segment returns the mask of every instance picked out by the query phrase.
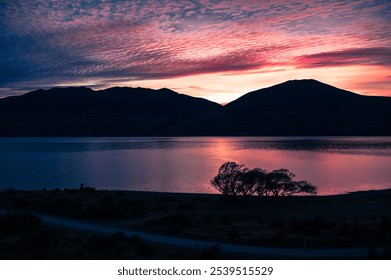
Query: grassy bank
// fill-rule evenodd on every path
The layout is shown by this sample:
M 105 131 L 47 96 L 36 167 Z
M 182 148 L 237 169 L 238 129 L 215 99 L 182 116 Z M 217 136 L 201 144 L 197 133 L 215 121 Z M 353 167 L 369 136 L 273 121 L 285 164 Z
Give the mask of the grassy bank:
M 60 216 L 115 225 L 121 227 L 190 238 L 220 242 L 259 246 L 294 248 L 302 248 L 304 243 L 307 248 L 368 248 L 368 258 L 390 258 L 391 230 L 391 190 L 360 192 L 345 195 L 327 196 L 267 197 L 251 197 L 246 200 L 224 201 L 219 195 L 203 194 L 181 194 L 123 191 L 99 191 L 88 189 L 27 191 L 6 190 L 0 193 L 0 207 L 4 209 L 25 210 L 33 210 Z M 6 229 L 10 227 L 11 221 L 20 219 L 13 230 L 0 232 L 0 242 L 2 258 L 8 258 L 6 247 L 14 242 L 18 242 L 30 234 L 32 239 L 28 243 L 33 244 L 38 232 L 43 229 L 58 236 L 56 245 L 59 250 L 53 255 L 47 255 L 44 244 L 29 252 L 41 249 L 41 256 L 27 255 L 23 258 L 72 258 L 72 253 L 81 258 L 197 258 L 244 258 L 244 256 L 235 256 L 225 255 L 216 248 L 195 252 L 149 244 L 136 237 L 130 240 L 123 236 L 102 236 L 44 225 L 37 220 L 30 226 L 23 219 L 34 221 L 32 216 L 9 215 L 3 217 L 1 226 Z M 377 254 L 372 248 L 385 248 Z M 136 248 L 150 248 L 143 251 Z M 94 250 L 91 242 L 97 246 Z

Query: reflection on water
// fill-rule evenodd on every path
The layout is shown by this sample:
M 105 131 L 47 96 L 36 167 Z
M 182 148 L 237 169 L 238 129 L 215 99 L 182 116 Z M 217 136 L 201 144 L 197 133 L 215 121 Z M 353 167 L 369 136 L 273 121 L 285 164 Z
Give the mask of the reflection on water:
M 236 149 L 240 150 L 245 149 L 280 150 L 307 151 L 312 151 L 332 153 L 378 154 L 390 156 L 391 148 L 391 138 L 385 137 L 346 137 L 342 138 L 332 137 L 230 137 L 223 138 L 213 137 L 208 137 L 156 138 L 152 137 L 144 138 L 120 138 L 6 138 L 0 138 L 0 153 L 32 153 L 43 152 L 47 153 L 58 152 L 80 152 L 121 150 L 140 149 L 174 149 L 215 148 L 216 144 L 225 146 L 229 149 Z
M 244 137 L 181 137 L 179 138 L 0 138 L 0 188 L 12 187 L 25 189 L 46 187 L 51 188 L 78 187 L 82 182 L 99 188 L 186 192 L 215 192 L 208 182 L 216 173 L 220 165 L 227 161 L 234 161 L 246 164 L 250 168 L 259 167 L 270 170 L 281 168 L 287 168 L 297 175 L 297 179 L 308 181 L 319 186 L 319 194 L 343 193 L 351 191 L 370 189 L 379 189 L 391 187 L 391 137 Z

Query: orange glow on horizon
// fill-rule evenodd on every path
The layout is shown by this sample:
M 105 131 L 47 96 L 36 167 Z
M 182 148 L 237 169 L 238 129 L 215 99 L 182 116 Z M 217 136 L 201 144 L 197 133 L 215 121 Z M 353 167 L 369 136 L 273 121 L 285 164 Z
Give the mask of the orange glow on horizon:
M 27 1 L 5 1 L 0 14 L 0 33 L 2 57 L 1 66 L 4 73 L 0 86 L 0 97 L 38 89 L 67 85 L 81 85 L 98 89 L 119 86 L 143 87 L 156 89 L 166 87 L 181 93 L 204 98 L 220 103 L 228 103 L 248 92 L 294 79 L 315 79 L 328 84 L 361 94 L 391 96 L 391 26 L 390 17 L 391 5 L 389 1 L 327 1 L 302 0 L 298 2 L 281 0 L 269 1 L 213 1 L 209 0 L 171 1 L 136 0 L 132 1 L 83 1 L 79 3 L 67 3 L 60 1 L 31 0 Z

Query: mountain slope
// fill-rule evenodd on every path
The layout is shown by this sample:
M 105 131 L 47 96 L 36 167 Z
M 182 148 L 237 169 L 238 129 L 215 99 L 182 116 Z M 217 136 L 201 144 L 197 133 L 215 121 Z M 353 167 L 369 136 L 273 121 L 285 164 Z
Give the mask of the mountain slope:
M 192 118 L 198 115 L 221 110 L 221 105 L 202 99 L 183 95 L 167 89 L 155 90 L 140 88 L 112 88 L 100 91 L 94 91 L 88 88 L 82 87 L 78 88 L 55 88 L 48 90 L 39 90 L 16 97 L 11 97 L 0 100 L 0 135 L 5 136 L 130 136 L 155 135 L 163 128 L 181 120 Z
M 374 105 L 379 107 L 375 109 L 383 108 L 383 101 L 390 102 L 390 98 L 363 96 L 325 84 L 315 80 L 292 80 L 271 87 L 262 89 L 252 92 L 246 94 L 225 106 L 229 111 L 264 112 L 270 111 L 271 112 L 317 111 L 321 110 L 327 112 L 343 111 L 348 110 L 367 109 Z
M 391 97 L 381 97 L 363 96 L 347 91 L 313 80 L 293 80 L 267 88 L 251 92 L 226 105 L 225 109 L 229 112 L 228 122 L 232 128 L 230 134 L 239 135 L 360 135 L 391 135 Z M 240 126 L 240 130 L 236 128 Z
M 0 136 L 294 136 L 373 135 L 391 135 L 391 97 L 364 96 L 336 88 L 314 80 L 294 80 L 270 87 L 251 92 L 224 106 L 202 99 L 176 93 L 168 89 L 152 90 L 153 89 L 117 87 L 96 91 L 84 87 L 74 88 L 60 88 L 33 91 L 22 96 L 0 99 Z

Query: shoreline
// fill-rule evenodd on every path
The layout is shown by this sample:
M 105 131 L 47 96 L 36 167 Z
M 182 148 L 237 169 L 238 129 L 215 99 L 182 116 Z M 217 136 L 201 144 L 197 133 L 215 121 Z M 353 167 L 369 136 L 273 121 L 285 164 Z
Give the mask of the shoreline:
M 195 195 L 220 195 L 220 193 L 203 193 L 181 192 L 170 192 L 160 191 L 138 190 L 112 189 L 98 188 L 86 186 L 85 188 L 90 188 L 97 192 L 101 191 L 108 192 L 122 192 L 145 193 L 168 194 L 180 195 L 184 194 Z M 73 188 L 75 187 L 70 188 L 66 187 L 62 188 L 52 187 L 54 188 L 49 188 L 45 187 L 28 189 L 22 188 L 8 187 L 0 188 L 0 193 L 8 191 L 27 192 L 50 191 L 77 191 L 81 188 Z M 382 189 L 373 189 L 353 191 L 344 193 L 332 194 L 318 195 L 320 194 L 312 195 L 292 195 L 289 197 L 319 197 L 336 196 L 340 196 L 354 194 L 358 193 L 379 192 L 391 190 L 391 187 L 385 187 Z M 255 194 L 254 197 L 258 197 Z

